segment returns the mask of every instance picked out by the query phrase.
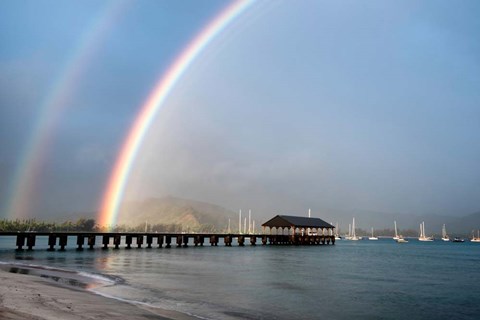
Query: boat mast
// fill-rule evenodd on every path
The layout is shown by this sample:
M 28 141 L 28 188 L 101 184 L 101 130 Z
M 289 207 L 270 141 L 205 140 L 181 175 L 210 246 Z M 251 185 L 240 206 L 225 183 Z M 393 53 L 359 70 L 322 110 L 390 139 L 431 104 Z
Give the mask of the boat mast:
M 241 208 L 239 211 L 239 225 L 238 223 L 239 227 L 239 234 L 240 234 L 242 233 L 241 228 L 242 219 L 241 218 Z
M 352 238 L 355 238 L 356 237 L 355 232 L 355 219 L 353 216 L 352 227 Z

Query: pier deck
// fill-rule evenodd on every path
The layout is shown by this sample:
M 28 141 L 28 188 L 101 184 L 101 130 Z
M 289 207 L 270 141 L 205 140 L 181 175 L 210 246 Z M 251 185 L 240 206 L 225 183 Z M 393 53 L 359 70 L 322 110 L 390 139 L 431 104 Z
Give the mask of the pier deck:
M 122 246 L 128 250 L 134 246 L 141 248 L 145 245 L 147 249 L 155 246 L 159 248 L 170 248 L 174 246 L 178 247 L 201 246 L 207 245 L 214 246 L 222 245 L 230 247 L 233 245 L 241 246 L 250 245 L 254 246 L 258 244 L 265 245 L 318 245 L 335 244 L 335 237 L 331 235 L 321 235 L 291 234 L 287 235 L 281 234 L 238 234 L 216 233 L 171 233 L 125 232 L 0 232 L 0 237 L 5 236 L 12 236 L 16 237 L 16 246 L 17 250 L 33 250 L 36 245 L 38 238 L 46 237 L 48 240 L 46 249 L 52 251 L 57 249 L 64 250 L 67 246 L 69 238 L 73 237 L 77 239 L 75 244 L 77 250 L 83 250 L 85 246 L 89 249 L 94 249 L 96 245 L 101 245 L 103 249 L 113 248 L 118 249 Z

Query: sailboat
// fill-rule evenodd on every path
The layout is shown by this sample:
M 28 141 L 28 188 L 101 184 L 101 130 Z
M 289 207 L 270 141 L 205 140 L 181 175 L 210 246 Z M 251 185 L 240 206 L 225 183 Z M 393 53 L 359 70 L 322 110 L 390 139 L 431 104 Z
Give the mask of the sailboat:
M 399 238 L 397 230 L 397 225 L 395 220 L 394 222 L 395 236 L 394 234 L 393 240 L 397 241 Z
M 335 234 L 335 240 L 340 240 L 342 239 L 339 234 L 339 231 L 338 222 L 336 223 Z
M 446 230 L 446 226 L 447 225 L 443 224 L 442 231 L 442 241 L 450 241 L 450 239 L 448 235 L 447 234 Z
M 408 243 L 408 240 L 404 239 L 403 237 L 399 237 L 396 241 L 398 243 Z
M 371 237 L 367 238 L 370 240 L 379 240 L 377 239 L 379 238 L 374 236 L 373 227 L 371 229 Z
M 474 232 L 471 240 L 471 242 L 480 242 L 480 230 L 477 230 L 477 237 L 474 236 Z
M 433 238 L 431 237 L 427 237 L 425 233 L 425 224 L 423 221 L 420 225 L 420 235 L 418 239 L 420 241 L 433 241 Z
M 352 235 L 351 230 L 351 225 L 350 223 L 348 229 L 348 233 L 349 234 L 345 235 L 345 239 L 348 240 L 350 240 Z
M 349 240 L 356 241 L 360 240 L 361 238 L 356 236 L 355 231 L 355 218 L 353 218 L 351 232 L 352 232 L 350 237 Z

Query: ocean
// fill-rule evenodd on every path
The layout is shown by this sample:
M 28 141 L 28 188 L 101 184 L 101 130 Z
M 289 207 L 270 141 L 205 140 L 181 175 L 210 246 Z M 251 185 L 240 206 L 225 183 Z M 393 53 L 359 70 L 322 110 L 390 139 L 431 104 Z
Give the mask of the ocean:
M 184 313 L 200 319 L 445 319 L 480 319 L 480 243 L 422 242 L 412 239 L 407 244 L 397 244 L 391 239 L 352 241 L 339 240 L 335 245 L 313 246 L 234 246 L 170 248 L 104 250 L 100 249 L 77 251 L 73 245 L 65 251 L 48 252 L 46 242 L 39 238 L 34 251 L 14 251 L 15 238 L 0 237 L 0 262 L 17 265 L 19 271 L 24 266 L 38 266 L 36 274 L 72 285 L 79 285 L 77 277 L 68 277 L 71 272 L 92 279 L 91 283 L 79 283 L 84 287 L 106 296 Z M 68 243 L 76 243 L 72 237 Z

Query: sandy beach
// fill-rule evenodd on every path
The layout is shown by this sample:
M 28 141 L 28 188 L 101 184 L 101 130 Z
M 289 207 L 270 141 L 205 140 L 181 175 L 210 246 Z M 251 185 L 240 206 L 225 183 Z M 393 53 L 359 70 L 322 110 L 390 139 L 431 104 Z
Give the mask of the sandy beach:
M 113 319 L 147 320 L 158 319 L 192 319 L 187 316 L 176 312 L 124 302 L 104 297 L 84 289 L 57 283 L 50 279 L 28 274 L 13 273 L 0 269 L 0 319 L 5 320 L 46 320 Z

